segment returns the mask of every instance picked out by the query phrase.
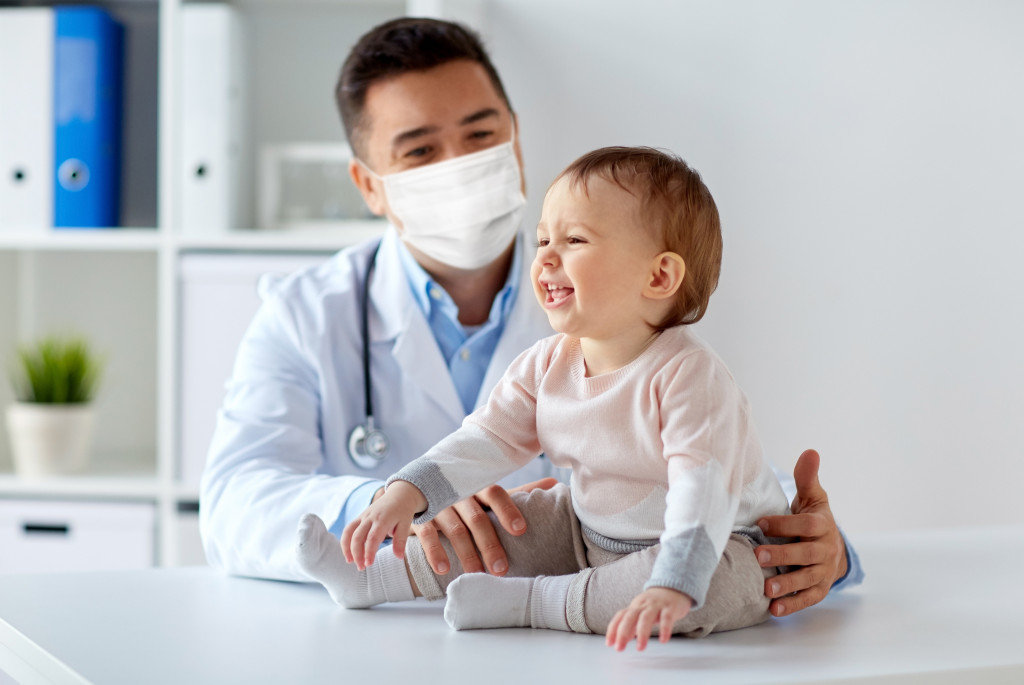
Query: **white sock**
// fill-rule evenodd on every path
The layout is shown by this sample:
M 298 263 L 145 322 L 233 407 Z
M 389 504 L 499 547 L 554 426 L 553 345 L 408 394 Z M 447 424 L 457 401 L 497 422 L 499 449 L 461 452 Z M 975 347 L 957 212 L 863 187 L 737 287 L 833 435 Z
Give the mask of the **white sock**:
M 338 539 L 329 532 L 321 519 L 313 514 L 306 514 L 299 523 L 297 555 L 300 567 L 312 578 L 324 585 L 334 602 L 348 609 L 367 608 L 381 603 L 412 600 L 414 595 L 406 570 L 404 561 L 395 557 L 390 546 L 379 551 L 374 564 L 363 571 L 358 571 L 355 565 L 346 562 Z
M 447 602 L 444 613 L 447 623 L 456 630 L 515 627 L 529 627 L 570 631 L 566 618 L 567 592 L 574 576 L 542 576 L 534 578 L 501 578 L 482 573 L 473 573 L 460 576 L 447 587 Z

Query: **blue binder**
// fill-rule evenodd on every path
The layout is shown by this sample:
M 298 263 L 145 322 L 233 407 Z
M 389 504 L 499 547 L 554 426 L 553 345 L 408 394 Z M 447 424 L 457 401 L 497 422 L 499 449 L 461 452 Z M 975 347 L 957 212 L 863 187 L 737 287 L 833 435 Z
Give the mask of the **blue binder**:
M 54 77 L 55 162 L 54 167 L 54 227 L 114 227 L 118 225 L 121 177 L 123 29 L 106 11 L 95 7 L 61 6 L 55 8 Z

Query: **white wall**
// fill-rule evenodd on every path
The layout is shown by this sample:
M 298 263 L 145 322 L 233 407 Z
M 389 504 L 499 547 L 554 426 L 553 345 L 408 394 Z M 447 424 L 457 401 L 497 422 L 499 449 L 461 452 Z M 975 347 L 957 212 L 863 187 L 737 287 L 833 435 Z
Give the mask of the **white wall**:
M 822 479 L 844 526 L 851 531 L 1024 521 L 1018 490 L 1024 478 L 1024 272 L 1019 263 L 1024 256 L 1024 51 L 1021 47 L 1024 4 L 1012 2 L 859 1 L 741 2 L 494 0 L 488 9 L 486 38 L 520 117 L 534 223 L 545 186 L 562 167 L 586 150 L 609 144 L 645 144 L 675 150 L 702 172 L 722 213 L 726 247 L 721 285 L 700 330 L 721 352 L 750 397 L 766 448 L 777 464 L 789 468 L 804 447 L 816 447 L 823 456 Z

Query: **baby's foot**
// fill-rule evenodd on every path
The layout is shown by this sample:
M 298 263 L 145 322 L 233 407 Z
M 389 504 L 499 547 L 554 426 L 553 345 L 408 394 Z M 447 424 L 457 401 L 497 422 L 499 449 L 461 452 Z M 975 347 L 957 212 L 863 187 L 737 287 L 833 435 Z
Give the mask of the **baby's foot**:
M 358 571 L 355 565 L 346 562 L 338 540 L 327 529 L 323 521 L 314 514 L 307 514 L 301 519 L 298 530 L 298 540 L 297 555 L 299 566 L 313 579 L 324 585 L 331 597 L 336 603 L 349 609 L 369 607 L 381 602 L 370 601 L 367 584 L 367 573 Z
M 473 573 L 460 576 L 447 587 L 448 598 L 444 614 L 446 620 L 451 627 L 457 630 L 516 627 L 529 627 L 567 631 L 571 630 L 566 617 L 566 609 L 570 587 L 575 575 L 501 578 L 481 573 Z
M 323 585 L 337 604 L 349 609 L 367 608 L 384 602 L 405 601 L 414 598 L 404 561 L 395 557 L 390 547 L 380 550 L 374 564 L 363 571 L 359 571 L 354 564 L 347 563 L 337 538 L 330 533 L 321 519 L 313 514 L 307 514 L 301 519 L 298 530 L 297 558 L 299 565 L 310 577 Z
M 447 588 L 447 601 L 444 612 L 445 621 L 455 630 L 481 629 L 530 626 L 530 599 L 534 578 L 501 578 L 482 573 L 469 573 L 456 578 Z

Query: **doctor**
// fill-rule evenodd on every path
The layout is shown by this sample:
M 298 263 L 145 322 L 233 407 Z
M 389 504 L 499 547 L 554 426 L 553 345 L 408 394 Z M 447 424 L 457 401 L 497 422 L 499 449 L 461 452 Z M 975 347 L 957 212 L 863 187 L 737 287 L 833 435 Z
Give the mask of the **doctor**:
M 337 533 L 377 495 L 384 479 L 458 427 L 466 414 L 482 403 L 508 364 L 523 350 L 551 331 L 527 281 L 532 249 L 517 231 L 526 199 L 516 119 L 499 78 L 476 36 L 456 24 L 424 19 L 398 19 L 375 28 L 358 41 L 344 64 L 336 95 L 343 122 L 356 156 L 349 173 L 371 210 L 391 221 L 383 238 L 343 250 L 321 266 L 292 275 L 264 296 L 264 303 L 242 341 L 201 484 L 200 526 L 209 563 L 235 574 L 281 579 L 306 580 L 294 561 L 295 528 L 303 513 L 316 512 Z M 858 582 L 860 569 L 832 519 L 825 494 L 817 482 L 817 454 L 808 451 L 797 464 L 796 515 L 763 522 L 771 535 L 801 536 L 801 543 L 760 548 L 763 565 L 800 565 L 798 571 L 775 577 L 765 593 L 777 598 L 772 612 L 782 616 L 820 601 L 836 581 Z M 491 508 L 507 532 L 521 535 L 527 525 L 503 488 L 495 486 L 450 508 L 430 524 L 415 529 L 436 572 L 446 573 L 449 560 L 438 533 L 448 540 L 467 571 L 507 572 L 507 561 L 485 510 Z M 542 458 L 517 478 L 528 487 L 551 487 Z

